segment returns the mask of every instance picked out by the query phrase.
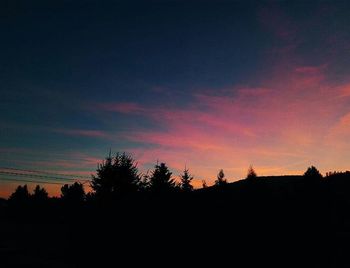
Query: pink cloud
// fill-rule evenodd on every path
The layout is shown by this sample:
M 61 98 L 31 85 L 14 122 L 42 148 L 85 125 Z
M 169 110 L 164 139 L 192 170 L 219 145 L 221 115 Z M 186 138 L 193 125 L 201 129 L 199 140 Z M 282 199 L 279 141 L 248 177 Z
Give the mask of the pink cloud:
M 213 182 L 219 169 L 223 167 L 229 180 L 233 181 L 244 177 L 247 168 L 250 164 L 254 165 L 259 175 L 302 173 L 308 165 L 317 164 L 324 168 L 323 172 L 332 167 L 332 161 L 323 157 L 324 152 L 331 149 L 329 143 L 325 142 L 330 138 L 328 134 L 333 124 L 338 121 L 346 126 L 346 120 L 339 121 L 343 114 L 350 111 L 345 98 L 339 99 L 340 95 L 348 92 L 348 85 L 334 85 L 327 81 L 327 64 L 319 66 L 292 66 L 274 73 L 263 82 L 261 87 L 238 87 L 216 91 L 217 95 L 210 94 L 208 90 L 192 95 L 192 100 L 187 107 L 161 106 L 155 107 L 137 105 L 131 110 L 133 114 L 153 121 L 160 127 L 155 129 L 134 129 L 125 134 L 122 139 L 149 145 L 147 149 L 135 148 L 129 149 L 138 160 L 142 169 L 152 166 L 158 160 L 167 162 L 176 173 L 180 173 L 185 165 L 189 166 L 197 178 L 198 183 L 203 179 L 207 179 L 209 184 Z M 106 109 L 106 111 L 123 112 L 119 109 Z M 112 104 L 119 107 L 129 106 L 124 104 Z
M 350 84 L 344 84 L 346 85 L 342 85 L 338 87 L 337 92 L 339 92 L 339 95 L 337 96 L 342 97 L 350 97 Z
M 348 142 L 347 140 L 350 134 L 350 108 L 349 111 L 344 115 L 340 116 L 340 117 L 337 122 L 334 123 L 329 130 L 327 138 L 327 141 L 335 146 L 339 146 L 344 148 L 349 148 Z
M 62 172 L 78 174 L 91 174 L 96 170 L 94 170 L 97 166 L 98 162 L 99 164 L 103 158 L 90 156 L 88 155 L 76 152 L 77 153 L 67 153 L 65 157 L 66 159 L 45 160 L 33 161 L 26 161 L 25 163 L 30 166 L 43 168 L 47 170 L 60 170 L 64 170 Z M 88 169 L 91 171 L 84 171 L 84 169 Z
M 327 64 L 322 64 L 324 65 L 316 66 L 304 66 L 296 67 L 295 70 L 298 74 L 299 73 L 307 75 L 317 75 L 321 73 L 327 68 Z

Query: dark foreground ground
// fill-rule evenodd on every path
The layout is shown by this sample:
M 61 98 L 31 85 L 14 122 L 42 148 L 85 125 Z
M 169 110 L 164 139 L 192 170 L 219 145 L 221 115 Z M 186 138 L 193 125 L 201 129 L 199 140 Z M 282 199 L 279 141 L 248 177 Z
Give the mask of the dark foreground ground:
M 349 188 L 346 182 L 306 183 L 298 179 L 289 181 L 287 177 L 284 182 L 267 179 L 260 182 L 239 182 L 221 189 L 213 188 L 197 191 L 189 195 L 139 198 L 131 200 L 121 200 L 109 206 L 89 205 L 74 207 L 50 206 L 42 208 L 11 211 L 3 208 L 0 226 L 0 267 L 124 267 L 161 265 L 162 267 L 190 265 L 212 267 L 350 267 L 350 215 Z

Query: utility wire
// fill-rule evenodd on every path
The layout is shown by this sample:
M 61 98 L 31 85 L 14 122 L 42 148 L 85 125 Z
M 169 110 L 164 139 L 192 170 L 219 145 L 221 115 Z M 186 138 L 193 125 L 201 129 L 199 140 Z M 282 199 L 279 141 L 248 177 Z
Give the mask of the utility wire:
M 49 184 L 64 185 L 65 183 L 54 182 L 46 181 L 35 180 L 23 179 L 6 178 L 1 178 L 0 176 L 0 181 L 8 181 L 19 182 L 23 182 L 36 183 Z
M 31 178 L 35 178 L 48 179 L 55 180 L 72 181 L 78 181 L 79 179 L 70 178 L 54 177 L 47 176 L 43 175 L 33 174 L 27 174 L 15 172 L 0 171 L 0 174 L 6 175 L 17 176 L 22 176 Z
M 24 179 L 26 180 L 13 179 L 13 181 L 26 181 L 31 182 L 31 181 L 40 183 L 47 183 L 59 184 L 61 185 L 66 183 L 60 183 L 52 181 L 51 180 L 56 180 L 58 179 L 63 181 L 67 183 L 79 182 L 82 184 L 86 184 L 92 182 L 89 180 L 74 179 L 68 178 L 59 178 L 53 177 L 43 176 L 32 174 L 23 174 L 12 172 L 6 172 L 0 171 L 0 176 L 2 175 L 19 176 L 23 176 L 29 178 L 34 178 L 45 179 L 47 180 L 32 180 Z M 47 179 L 51 179 L 50 180 L 49 182 Z M 11 180 L 9 179 L 8 179 L 6 180 Z
M 65 176 L 72 177 L 83 178 L 88 179 L 90 177 L 82 176 L 83 175 L 68 174 L 56 173 L 44 171 L 38 170 L 23 169 L 7 167 L 0 167 L 0 170 L 9 170 L 25 172 L 36 173 L 51 175 L 60 176 Z
M 2 180 L 4 181 L 8 181 L 25 182 L 32 182 L 36 183 L 51 184 L 55 184 L 62 185 L 67 184 L 64 182 L 57 182 L 45 180 L 38 180 L 26 179 L 8 178 L 2 178 L 1 176 L 4 176 L 4 174 L 0 174 L 0 181 Z M 91 182 L 92 181 L 87 180 L 78 181 L 84 185 Z

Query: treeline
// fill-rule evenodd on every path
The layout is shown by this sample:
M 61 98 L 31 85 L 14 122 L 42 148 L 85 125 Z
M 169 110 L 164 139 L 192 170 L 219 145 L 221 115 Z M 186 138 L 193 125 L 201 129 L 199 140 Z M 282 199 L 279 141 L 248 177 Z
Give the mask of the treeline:
M 90 184 L 92 191 L 85 193 L 84 184 L 77 182 L 70 185 L 66 184 L 61 187 L 61 193 L 60 198 L 63 202 L 74 203 L 81 203 L 85 201 L 100 200 L 110 200 L 142 193 L 150 195 L 159 196 L 178 193 L 191 193 L 194 189 L 192 183 L 193 177 L 190 173 L 188 168 L 184 169 L 178 180 L 175 179 L 168 166 L 164 163 L 157 163 L 152 171 L 145 174 L 141 174 L 138 169 L 136 161 L 132 156 L 125 153 L 118 153 L 113 156 L 109 155 L 99 164 L 95 175 L 93 175 Z M 47 191 L 38 184 L 33 193 L 29 193 L 27 185 L 20 185 L 8 199 L 10 203 L 42 202 L 49 199 Z M 215 186 L 223 186 L 227 184 L 223 170 L 220 170 L 215 181 Z M 257 176 L 251 168 L 249 178 Z M 206 181 L 202 181 L 203 188 L 207 187 Z
M 118 153 L 113 156 L 109 155 L 99 164 L 95 175 L 93 175 L 90 184 L 92 190 L 86 194 L 83 183 L 77 182 L 70 184 L 66 184 L 61 187 L 61 194 L 59 198 L 62 202 L 79 204 L 85 201 L 109 201 L 126 197 L 134 196 L 140 194 L 145 194 L 158 196 L 179 193 L 181 192 L 186 193 L 192 192 L 194 188 L 192 184 L 193 177 L 186 167 L 177 181 L 165 163 L 157 163 L 152 171 L 145 174 L 141 174 L 138 169 L 136 161 L 132 156 L 125 153 Z M 49 199 L 47 191 L 38 184 L 32 193 L 29 192 L 27 185 L 20 186 L 16 188 L 15 192 L 11 194 L 8 200 L 10 204 L 43 202 Z M 221 185 L 226 183 L 222 169 L 218 176 L 217 185 Z
M 204 263 L 211 259 L 217 268 L 231 262 L 240 267 L 256 267 L 265 261 L 266 266 L 270 267 L 271 260 L 277 261 L 279 267 L 297 267 L 303 264 L 308 267 L 339 267 L 330 265 L 336 260 L 343 261 L 343 256 L 347 258 L 350 248 L 330 249 L 328 245 L 340 245 L 340 239 L 349 239 L 342 234 L 350 233 L 350 172 L 328 172 L 325 177 L 313 166 L 309 167 L 303 175 L 293 176 L 259 177 L 251 166 L 245 179 L 229 184 L 223 170 L 219 170 L 214 185 L 209 187 L 204 183 L 201 189 L 193 189 L 193 177 L 187 167 L 176 179 L 165 163 L 157 163 L 152 171 L 142 175 L 134 158 L 125 153 L 118 153 L 113 156 L 109 155 L 98 166 L 96 173 L 90 181 L 91 191 L 85 193 L 84 184 L 78 182 L 62 185 L 60 197 L 50 198 L 44 188 L 38 186 L 30 193 L 26 185 L 18 187 L 8 200 L 0 203 L 0 218 L 2 223 L 7 223 L 6 228 L 17 230 L 13 233 L 16 240 L 26 243 L 29 228 L 25 228 L 19 233 L 16 226 L 37 226 L 45 229 L 37 231 L 37 237 L 31 240 L 28 256 L 39 248 L 43 253 L 39 258 L 58 258 L 60 263 L 77 264 L 75 267 L 102 267 L 105 261 L 107 267 L 111 267 L 109 263 L 119 263 L 123 260 L 131 263 L 136 259 L 164 264 L 163 259 L 171 262 L 178 261 L 183 265 L 185 256 Z M 47 233 L 53 234 L 60 229 L 60 235 L 65 236 L 61 244 L 56 245 L 57 236 L 54 242 L 54 250 L 47 252 Z M 205 248 L 209 249 L 214 254 L 202 254 Z M 313 242 L 307 244 L 310 235 Z M 62 252 L 57 257 L 53 252 Z M 8 241 L 12 241 L 13 237 L 9 235 Z M 293 242 L 298 244 L 295 248 Z
M 60 200 L 61 202 L 69 204 L 81 204 L 85 202 L 111 202 L 116 199 L 131 198 L 137 196 L 159 197 L 172 196 L 180 194 L 189 194 L 195 190 L 192 184 L 193 178 L 188 168 L 184 168 L 177 181 L 165 163 L 157 163 L 152 171 L 145 174 L 141 174 L 137 166 L 137 162 L 131 155 L 124 153 L 117 153 L 113 156 L 110 154 L 99 164 L 95 175 L 93 175 L 90 184 L 92 191 L 85 193 L 84 184 L 77 182 L 70 185 L 66 184 L 61 187 L 61 194 L 59 198 L 49 198 L 48 194 L 45 188 L 37 185 L 32 193 L 29 192 L 27 185 L 22 186 L 18 186 L 14 193 L 8 198 L 8 204 L 13 205 L 30 204 L 39 205 L 50 199 Z M 305 181 L 314 182 L 320 181 L 324 178 L 314 166 L 310 166 L 303 176 Z M 218 173 L 217 177 L 212 188 L 225 188 L 228 184 L 223 170 L 221 169 Z M 350 171 L 344 172 L 329 172 L 324 179 L 338 178 L 350 176 Z M 259 179 L 252 166 L 250 166 L 247 173 L 246 181 L 255 181 Z M 202 184 L 202 188 L 208 188 L 207 184 L 203 179 Z

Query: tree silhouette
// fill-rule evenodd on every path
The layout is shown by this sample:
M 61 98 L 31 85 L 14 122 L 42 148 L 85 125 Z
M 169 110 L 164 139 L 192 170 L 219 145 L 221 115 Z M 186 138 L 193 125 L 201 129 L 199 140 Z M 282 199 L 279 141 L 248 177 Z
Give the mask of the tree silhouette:
M 9 201 L 15 203 L 25 203 L 29 201 L 30 197 L 29 191 L 28 190 L 27 185 L 21 186 L 20 185 L 16 188 L 15 192 L 13 192 L 9 198 Z
M 134 159 L 129 155 L 125 153 L 117 153 L 114 157 L 108 156 L 102 164 L 98 164 L 97 175 L 93 177 L 91 184 L 92 189 L 95 191 L 96 195 L 102 197 L 122 195 L 132 193 L 138 191 L 138 186 L 140 179 L 137 166 Z
M 71 185 L 65 184 L 65 185 L 61 187 L 61 197 L 63 201 L 70 203 L 78 204 L 83 202 L 85 199 L 85 193 L 84 189 L 83 184 L 76 182 L 75 183 Z
M 183 172 L 184 173 L 180 175 L 181 182 L 180 185 L 181 190 L 183 190 L 185 192 L 189 192 L 193 190 L 193 186 L 191 184 L 192 179 L 193 181 L 193 176 L 191 176 L 188 169 L 186 167 Z
M 34 192 L 32 196 L 33 200 L 39 203 L 46 201 L 48 198 L 48 193 L 45 188 L 41 188 L 40 185 L 37 185 L 34 190 Z
M 246 178 L 248 180 L 253 180 L 257 178 L 257 175 L 252 166 L 251 165 L 248 169 L 248 170 Z
M 165 163 L 161 163 L 160 165 L 157 164 L 150 178 L 150 189 L 152 192 L 159 193 L 163 193 L 171 191 L 175 189 L 176 185 L 175 181 L 172 178 L 172 171 L 171 173 Z
M 306 170 L 306 171 L 303 176 L 304 176 L 304 178 L 310 181 L 315 181 L 319 180 L 323 178 L 322 174 L 318 171 L 316 167 L 312 166 L 310 167 Z
M 223 170 L 224 169 L 221 169 L 218 174 L 217 176 L 217 180 L 215 180 L 215 185 L 218 186 L 222 186 L 227 184 L 227 180 L 223 178 L 225 177 Z

